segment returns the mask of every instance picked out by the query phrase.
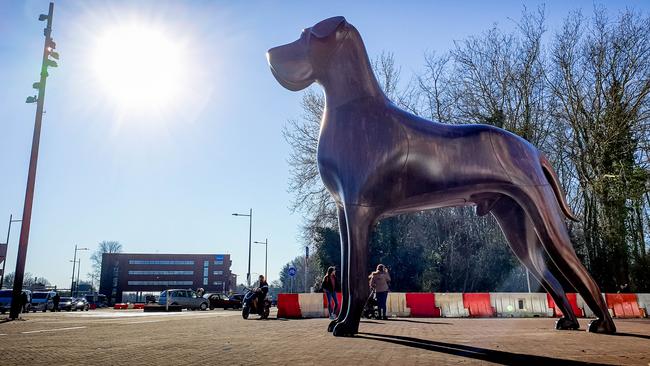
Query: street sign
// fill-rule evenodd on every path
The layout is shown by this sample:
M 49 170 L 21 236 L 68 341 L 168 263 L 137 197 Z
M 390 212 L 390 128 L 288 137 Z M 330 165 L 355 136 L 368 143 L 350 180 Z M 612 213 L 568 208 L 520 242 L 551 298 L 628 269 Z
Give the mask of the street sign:
M 288 270 L 288 275 L 292 277 L 296 275 L 296 268 L 294 267 L 290 267 Z

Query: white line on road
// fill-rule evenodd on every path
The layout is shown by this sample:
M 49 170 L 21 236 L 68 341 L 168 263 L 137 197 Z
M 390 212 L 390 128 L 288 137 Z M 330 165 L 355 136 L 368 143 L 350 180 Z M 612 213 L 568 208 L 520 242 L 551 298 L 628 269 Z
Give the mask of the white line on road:
M 81 326 L 77 327 L 59 328 L 52 329 L 38 330 L 33 331 L 29 331 L 21 332 L 23 334 L 39 333 L 43 332 L 47 332 L 62 331 L 67 330 L 82 329 L 87 327 L 85 326 Z
M 163 321 L 167 321 L 169 319 L 161 319 L 157 320 L 151 320 L 143 321 L 125 322 L 120 323 L 122 324 L 135 324 L 150 323 L 154 323 Z

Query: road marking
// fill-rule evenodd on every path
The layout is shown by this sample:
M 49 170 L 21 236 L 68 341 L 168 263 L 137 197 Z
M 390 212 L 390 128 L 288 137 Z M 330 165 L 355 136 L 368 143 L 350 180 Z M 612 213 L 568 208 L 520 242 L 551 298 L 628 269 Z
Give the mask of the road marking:
M 44 332 L 49 332 L 60 331 L 69 330 L 82 329 L 87 327 L 85 326 L 81 326 L 77 327 L 59 328 L 52 329 L 38 330 L 33 331 L 29 331 L 21 332 L 23 334 L 39 333 Z
M 142 321 L 126 322 L 122 322 L 122 324 L 135 324 L 150 323 L 154 323 L 158 322 L 165 321 L 168 319 L 161 319 L 157 320 L 152 320 Z

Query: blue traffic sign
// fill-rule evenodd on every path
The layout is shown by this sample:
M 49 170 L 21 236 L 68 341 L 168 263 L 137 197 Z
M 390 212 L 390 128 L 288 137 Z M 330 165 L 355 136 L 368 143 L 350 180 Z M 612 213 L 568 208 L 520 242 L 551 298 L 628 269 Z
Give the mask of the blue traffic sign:
M 296 275 L 296 268 L 294 267 L 290 267 L 288 270 L 288 275 L 292 277 Z

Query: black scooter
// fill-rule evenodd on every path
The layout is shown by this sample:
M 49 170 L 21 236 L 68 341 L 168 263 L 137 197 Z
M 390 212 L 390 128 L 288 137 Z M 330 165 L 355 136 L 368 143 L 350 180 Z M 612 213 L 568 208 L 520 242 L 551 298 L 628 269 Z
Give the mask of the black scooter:
M 261 306 L 262 308 L 260 309 L 258 294 L 261 290 L 257 289 L 247 289 L 242 302 L 242 317 L 247 320 L 250 313 L 256 313 L 260 315 L 261 319 L 268 319 L 270 312 L 271 302 L 265 297 L 264 302 Z

